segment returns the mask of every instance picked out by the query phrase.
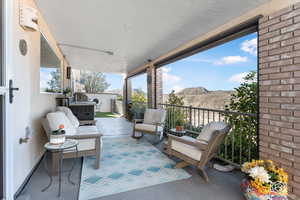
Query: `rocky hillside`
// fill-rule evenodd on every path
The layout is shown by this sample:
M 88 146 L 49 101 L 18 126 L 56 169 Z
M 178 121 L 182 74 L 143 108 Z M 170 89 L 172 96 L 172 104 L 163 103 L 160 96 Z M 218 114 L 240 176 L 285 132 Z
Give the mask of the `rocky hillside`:
M 191 105 L 195 107 L 209 108 L 216 109 L 224 109 L 224 106 L 229 103 L 230 98 L 231 94 L 235 91 L 221 91 L 223 90 L 217 91 L 210 91 L 203 87 L 197 87 L 193 88 L 186 88 L 176 93 L 179 96 L 184 97 L 185 106 L 186 105 Z M 165 96 L 164 94 L 164 102 L 166 102 L 168 97 L 167 93 Z

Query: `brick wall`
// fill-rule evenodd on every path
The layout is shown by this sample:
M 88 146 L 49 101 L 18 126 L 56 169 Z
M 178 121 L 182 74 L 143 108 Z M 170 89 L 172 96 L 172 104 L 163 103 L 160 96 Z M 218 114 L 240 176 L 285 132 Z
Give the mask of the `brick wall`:
M 159 104 L 163 102 L 163 87 L 162 72 L 162 68 L 155 69 L 155 67 L 153 66 L 149 66 L 147 69 L 147 94 L 148 106 L 152 108 L 154 108 Z M 157 105 L 154 104 L 156 103 Z
M 154 94 L 155 90 L 155 70 L 153 66 L 149 66 L 147 69 L 147 95 L 148 107 L 150 108 L 154 108 L 155 99 L 153 98 L 155 98 Z
M 290 199 L 300 199 L 300 4 L 298 4 L 284 9 L 263 18 L 259 21 L 259 76 L 260 96 L 259 100 L 260 114 L 260 126 L 259 130 L 260 136 L 260 157 L 264 159 L 271 159 L 286 169 L 289 173 L 289 181 Z
M 156 68 L 156 103 L 157 105 L 163 103 L 163 77 L 162 68 L 158 68 L 157 70 Z

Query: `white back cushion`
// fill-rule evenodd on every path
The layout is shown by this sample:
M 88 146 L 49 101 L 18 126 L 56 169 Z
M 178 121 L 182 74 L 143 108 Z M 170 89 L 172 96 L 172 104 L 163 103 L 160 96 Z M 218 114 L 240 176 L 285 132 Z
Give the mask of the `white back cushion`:
M 65 114 L 73 125 L 74 127 L 78 128 L 80 124 L 79 121 L 76 116 L 72 113 L 71 109 L 67 107 L 60 106 L 56 108 L 58 109 L 57 110 L 62 112 L 65 113 Z
M 65 114 L 63 112 L 57 111 L 59 112 L 54 112 L 48 113 L 46 117 L 48 121 L 49 127 L 51 131 L 57 130 L 62 123 L 64 126 L 64 130 L 66 131 L 66 135 L 72 135 L 76 134 L 76 129 L 72 124 Z
M 146 111 L 144 117 L 144 123 L 147 124 L 153 124 L 160 123 L 164 122 L 166 115 L 166 111 L 162 109 L 146 109 Z
M 208 142 L 209 142 L 212 136 L 213 132 L 217 130 L 221 130 L 225 128 L 227 125 L 226 123 L 222 122 L 212 122 L 204 126 L 201 132 L 197 138 L 197 139 L 204 140 Z

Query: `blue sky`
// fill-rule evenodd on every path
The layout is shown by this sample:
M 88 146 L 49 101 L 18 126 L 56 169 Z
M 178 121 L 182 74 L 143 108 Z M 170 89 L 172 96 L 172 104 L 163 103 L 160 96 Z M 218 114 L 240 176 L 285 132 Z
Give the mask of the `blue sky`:
M 48 82 L 52 79 L 51 73 L 52 71 L 56 71 L 57 69 L 58 68 L 53 68 L 41 67 L 40 70 L 40 90 L 43 91 L 47 88 L 49 88 Z
M 253 70 L 257 70 L 257 55 L 256 51 L 257 43 L 257 34 L 254 33 L 238 39 L 199 53 L 192 56 L 163 67 L 163 86 L 165 94 L 171 92 L 171 90 L 179 91 L 184 88 L 201 86 L 206 88 L 209 90 L 231 90 L 240 85 L 243 76 Z M 107 81 L 111 86 L 107 90 L 122 89 L 123 83 L 123 76 L 115 74 L 109 74 L 105 73 Z M 141 88 L 146 92 L 146 74 L 135 77 L 132 80 L 132 88 Z M 49 72 L 41 71 L 41 80 L 43 80 L 40 87 L 43 87 L 49 78 Z
M 250 71 L 257 70 L 257 54 L 256 50 L 257 44 L 257 34 L 254 33 L 238 39 L 199 53 L 187 58 L 168 65 L 163 67 L 163 73 L 164 93 L 168 93 L 172 90 L 178 91 L 181 89 L 189 87 L 196 87 L 201 86 L 206 88 L 209 90 L 231 90 L 240 85 L 242 78 Z M 141 88 L 146 92 L 146 76 L 141 75 L 133 79 L 132 82 L 133 88 Z

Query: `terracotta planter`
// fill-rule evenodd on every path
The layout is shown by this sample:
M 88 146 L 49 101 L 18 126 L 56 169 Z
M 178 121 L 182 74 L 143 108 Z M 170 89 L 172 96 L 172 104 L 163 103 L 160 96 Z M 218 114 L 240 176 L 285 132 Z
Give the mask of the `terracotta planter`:
M 61 134 L 57 135 L 51 134 L 50 137 L 50 143 L 55 145 L 62 144 L 65 142 L 65 137 L 66 139 L 65 134 Z
M 176 127 L 176 131 L 183 131 L 184 127 L 182 126 L 176 126 L 175 129 Z
M 258 192 L 255 188 L 251 187 L 250 182 L 246 179 L 242 180 L 241 189 L 244 194 L 246 200 L 288 200 L 287 195 L 279 193 L 272 191 L 268 194 L 262 194 Z

